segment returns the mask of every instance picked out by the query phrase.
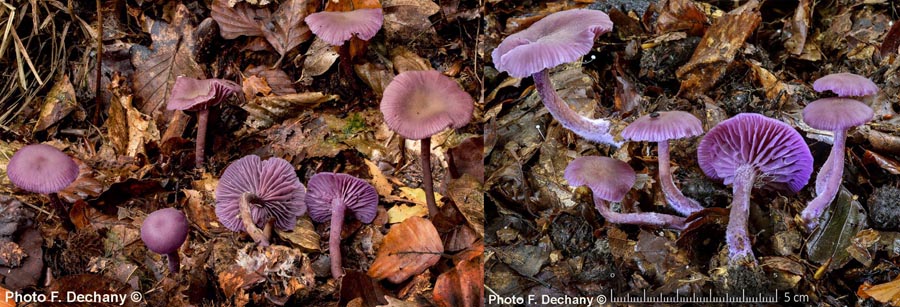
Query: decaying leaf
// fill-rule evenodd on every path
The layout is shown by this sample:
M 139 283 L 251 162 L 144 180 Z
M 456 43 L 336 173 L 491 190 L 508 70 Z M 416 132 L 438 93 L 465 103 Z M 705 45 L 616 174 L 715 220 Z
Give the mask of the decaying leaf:
M 392 41 L 404 41 L 408 42 L 425 37 L 437 35 L 428 17 L 437 13 L 440 11 L 440 6 L 431 0 L 384 0 L 382 4 L 385 13 L 384 18 L 383 28 L 388 39 Z
M 320 236 L 316 231 L 311 219 L 307 216 L 298 217 L 295 228 L 290 231 L 284 231 L 276 228 L 276 234 L 280 237 L 292 243 L 292 245 L 304 252 L 316 252 L 320 251 Z
M 458 262 L 453 269 L 440 275 L 437 280 L 434 287 L 434 298 L 437 306 L 448 307 L 454 306 L 469 307 L 477 307 L 484 306 L 484 267 L 480 255 L 467 260 Z
M 74 110 L 79 107 L 75 95 L 75 90 L 70 80 L 68 75 L 64 75 L 56 81 L 53 86 L 47 94 L 44 100 L 38 120 L 32 132 L 37 132 L 45 130 L 67 116 Z
M 431 221 L 418 217 L 412 217 L 399 224 L 393 226 L 385 237 L 374 262 L 368 271 L 368 275 L 378 280 L 385 279 L 393 283 L 400 283 L 412 276 L 420 273 L 437 263 L 443 252 L 443 246 L 438 233 Z
M 393 79 L 394 73 L 385 67 L 372 63 L 365 63 L 361 65 L 354 65 L 354 69 L 357 76 L 373 90 L 377 95 L 381 95 L 386 87 Z
M 103 184 L 95 178 L 94 171 L 91 167 L 82 161 L 76 159 L 76 162 L 79 167 L 79 174 L 75 181 L 70 184 L 64 189 L 58 192 L 59 197 L 69 203 L 74 203 L 77 201 L 101 195 L 104 189 Z
M 282 69 L 263 66 L 252 66 L 245 69 L 244 74 L 250 76 L 256 76 L 265 79 L 267 85 L 271 88 L 271 92 L 276 95 L 296 94 L 298 92 L 294 89 L 292 80 Z
M 480 237 L 484 238 L 484 225 L 485 223 L 483 210 L 484 206 L 484 191 L 481 183 L 475 178 L 466 174 L 457 179 L 453 179 L 449 182 L 447 195 L 454 203 L 469 224 Z
M 21 266 L 14 268 L 0 267 L 0 275 L 3 287 L 7 288 L 14 291 L 20 290 L 26 287 L 35 286 L 42 275 L 44 266 L 42 246 L 43 240 L 39 230 L 32 228 L 27 228 L 19 237 L 17 244 L 28 256 L 25 261 Z
M 413 216 L 424 217 L 428 215 L 428 208 L 423 204 L 417 204 L 410 206 L 399 204 L 392 207 L 387 211 L 388 217 L 388 223 L 391 224 L 399 223 Z
M 329 70 L 332 65 L 336 62 L 339 57 L 339 53 L 335 51 L 335 48 L 326 42 L 318 38 L 316 38 L 305 54 L 301 76 L 301 81 L 309 82 L 314 77 L 322 75 Z
M 869 150 L 866 150 L 863 157 L 865 163 L 870 163 L 875 164 L 883 169 L 888 172 L 895 175 L 900 175 L 900 163 L 896 160 L 889 157 L 884 156 Z
M 809 30 L 809 25 L 811 16 L 812 4 L 812 0 L 800 0 L 792 18 L 789 22 L 785 22 L 784 31 L 788 36 L 788 37 L 784 44 L 788 52 L 796 56 L 802 54 L 804 50 Z
M 829 262 L 828 271 L 843 267 L 850 259 L 850 255 L 846 248 L 851 245 L 851 239 L 857 236 L 858 232 L 866 227 L 867 223 L 866 213 L 862 206 L 849 191 L 842 187 L 840 192 L 821 218 L 820 226 L 814 231 L 806 245 L 809 260 L 821 264 Z
M 291 94 L 276 96 L 258 97 L 241 107 L 249 113 L 245 124 L 250 127 L 256 129 L 262 129 L 267 128 L 275 123 L 295 115 L 299 110 L 307 108 L 313 108 L 322 103 L 333 100 L 337 100 L 340 97 L 336 95 L 330 95 L 319 92 L 306 92 L 308 93 Z
M 426 196 L 425 192 L 422 188 L 418 188 L 400 187 L 400 196 L 417 204 L 426 204 Z M 438 207 L 443 207 L 443 202 L 439 200 L 443 197 L 439 193 L 435 192 L 434 194 Z
M 234 39 L 240 36 L 263 36 L 262 26 L 264 22 L 269 20 L 271 16 L 269 9 L 259 8 L 255 8 L 245 3 L 230 4 L 227 0 L 217 0 L 210 6 L 211 10 L 210 16 L 216 21 L 219 26 L 221 36 L 226 39 Z
M 656 25 L 657 34 L 684 31 L 693 36 L 698 36 L 703 35 L 706 30 L 709 21 L 706 15 L 703 11 L 697 4 L 690 0 L 664 0 L 658 5 L 659 15 Z
M 123 302 L 110 302 L 111 305 L 118 305 L 131 307 L 141 305 L 130 298 L 134 289 L 127 284 L 106 277 L 102 275 L 90 274 L 79 274 L 75 275 L 64 276 L 54 280 L 47 290 L 62 294 L 66 293 L 89 294 L 94 293 L 98 295 L 110 295 L 112 294 L 121 295 L 125 298 Z M 63 295 L 59 295 L 58 300 L 72 306 L 88 306 L 93 305 L 83 299 L 79 300 Z
M 317 5 L 315 1 L 303 0 L 289 0 L 281 2 L 277 10 L 272 14 L 271 19 L 266 22 L 263 28 L 263 35 L 279 54 L 283 57 L 294 48 L 311 37 L 311 32 L 303 21 L 306 16 L 310 13 L 315 5 Z
M 429 61 L 421 57 L 409 49 L 403 46 L 399 46 L 391 50 L 392 64 L 393 62 L 394 67 L 398 74 L 408 71 L 416 71 L 433 70 Z
M 874 286 L 868 283 L 865 283 L 858 288 L 857 295 L 863 299 L 872 298 L 879 302 L 893 306 L 900 306 L 900 276 L 891 281 L 886 283 L 875 285 Z

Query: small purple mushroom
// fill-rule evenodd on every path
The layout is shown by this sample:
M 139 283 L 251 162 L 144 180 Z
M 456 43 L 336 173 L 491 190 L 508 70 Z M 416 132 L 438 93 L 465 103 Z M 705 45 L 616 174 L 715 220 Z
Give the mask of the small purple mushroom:
M 407 71 L 396 76 L 385 89 L 380 107 L 386 125 L 391 129 L 407 139 L 421 140 L 421 166 L 423 174 L 423 183 L 430 216 L 434 217 L 438 211 L 434 194 L 430 157 L 431 144 L 431 136 L 445 129 L 450 128 L 458 129 L 470 123 L 474 109 L 474 99 L 453 80 L 436 71 Z
M 835 73 L 823 77 L 816 80 L 813 84 L 813 88 L 818 92 L 832 91 L 840 97 L 866 96 L 874 94 L 878 92 L 878 88 L 876 84 L 866 77 L 850 73 Z
M 206 156 L 204 156 L 206 133 L 208 123 L 209 107 L 220 103 L 226 99 L 231 95 L 242 91 L 242 87 L 236 83 L 228 80 L 220 79 L 210 79 L 200 80 L 188 77 L 178 76 L 172 88 L 169 102 L 167 104 L 167 110 L 198 111 L 198 125 L 195 155 L 196 167 L 201 167 Z
M 801 216 L 807 228 L 811 230 L 817 226 L 819 218 L 827 207 L 834 199 L 840 188 L 844 164 L 844 149 L 848 129 L 864 124 L 873 118 L 874 112 L 870 107 L 856 100 L 847 98 L 824 98 L 812 102 L 803 109 L 803 120 L 812 128 L 832 131 L 834 135 L 832 148 L 829 156 L 817 175 L 815 188 L 817 195 L 802 212 Z
M 344 275 L 341 263 L 341 252 L 340 248 L 341 234 L 346 211 L 352 212 L 355 218 L 364 223 L 371 223 L 377 214 L 378 195 L 374 187 L 363 180 L 347 174 L 323 172 L 312 176 L 308 182 L 309 192 L 307 199 L 310 217 L 316 222 L 323 223 L 330 220 L 329 256 L 331 261 L 331 271 L 334 279 Z
M 659 177 L 662 190 L 668 203 L 678 212 L 683 215 L 689 215 L 704 208 L 695 200 L 687 197 L 675 186 L 669 164 L 669 140 L 679 139 L 696 136 L 703 133 L 702 122 L 690 113 L 681 111 L 671 111 L 667 112 L 656 112 L 640 117 L 625 128 L 621 133 L 625 140 L 658 142 L 658 149 Z
M 52 205 L 62 212 L 61 217 L 64 222 L 69 221 L 68 212 L 56 193 L 64 189 L 79 176 L 79 168 L 73 159 L 61 151 L 49 145 L 41 144 L 32 144 L 21 148 L 10 158 L 7 168 L 7 176 L 14 185 L 24 190 L 35 193 L 46 194 L 50 197 Z
M 545 106 L 551 114 L 562 126 L 591 141 L 616 146 L 620 145 L 609 132 L 610 124 L 607 119 L 592 119 L 584 117 L 573 111 L 556 92 L 550 79 L 549 69 L 561 64 L 577 61 L 591 50 L 596 37 L 612 30 L 613 24 L 608 15 L 600 11 L 585 9 L 577 9 L 553 13 L 536 22 L 528 28 L 507 37 L 492 53 L 493 60 L 497 69 L 514 77 L 522 78 L 530 75 L 534 78 L 535 86 Z
M 698 163 L 706 175 L 733 185 L 733 197 L 726 234 L 730 260 L 734 262 L 754 261 L 748 230 L 749 204 L 751 190 L 757 185 L 770 189 L 795 193 L 804 187 L 811 176 L 813 159 L 808 147 L 801 135 L 788 125 L 780 121 L 759 114 L 742 113 L 722 122 L 706 133 L 698 147 Z
M 172 208 L 165 208 L 153 212 L 147 216 L 141 227 L 141 238 L 149 250 L 159 254 L 166 255 L 168 259 L 168 264 L 170 272 L 175 273 L 179 272 L 180 260 L 178 250 L 185 241 L 189 230 L 188 222 L 184 214 L 179 210 Z
M 371 8 L 369 9 L 359 9 L 351 11 L 339 12 L 326 11 L 309 14 L 304 20 L 314 34 L 324 41 L 334 46 L 340 46 L 339 53 L 342 59 L 340 64 L 345 73 L 348 77 L 352 75 L 350 48 L 346 42 L 355 36 L 360 39 L 366 41 L 370 40 L 381 29 L 383 22 L 383 12 L 381 8 Z
M 618 224 L 628 224 L 657 226 L 682 230 L 685 226 L 685 218 L 666 214 L 654 213 L 618 213 L 610 210 L 608 202 L 620 202 L 636 182 L 636 174 L 627 163 L 607 157 L 591 156 L 575 158 L 565 169 L 564 178 L 573 186 L 586 186 L 592 190 L 595 207 L 608 222 Z
M 263 161 L 257 155 L 249 155 L 231 163 L 225 170 L 219 181 L 216 191 L 216 215 L 225 227 L 235 232 L 246 231 L 261 246 L 268 246 L 272 225 L 283 230 L 291 230 L 295 228 L 297 218 L 306 212 L 306 189 L 299 180 L 292 165 L 288 161 L 278 158 L 273 158 Z M 258 227 L 264 227 L 263 231 Z

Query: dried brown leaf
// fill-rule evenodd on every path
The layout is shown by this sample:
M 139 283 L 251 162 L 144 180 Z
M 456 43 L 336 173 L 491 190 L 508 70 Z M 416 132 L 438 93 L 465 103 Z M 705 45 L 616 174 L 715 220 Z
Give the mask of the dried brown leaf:
M 399 46 L 391 50 L 392 60 L 394 67 L 398 74 L 408 71 L 418 71 L 433 70 L 433 69 L 429 61 L 421 57 L 411 50 L 403 46 Z
M 890 306 L 900 306 L 900 276 L 891 281 L 883 284 L 873 285 L 866 283 L 860 286 L 857 292 L 858 296 L 863 299 L 872 298 L 879 302 L 892 305 Z
M 265 79 L 266 82 L 271 89 L 272 93 L 279 95 L 295 94 L 298 92 L 294 89 L 292 79 L 281 69 L 264 66 L 252 66 L 247 68 L 244 72 L 245 75 L 251 75 L 260 77 Z
M 56 81 L 53 86 L 47 94 L 44 100 L 37 122 L 32 132 L 37 132 L 45 130 L 67 116 L 74 110 L 78 108 L 78 104 L 76 100 L 75 90 L 70 80 L 68 75 L 64 75 Z
M 447 195 L 454 203 L 469 224 L 476 232 L 480 237 L 484 238 L 484 231 L 485 223 L 483 211 L 484 205 L 484 190 L 480 181 L 474 177 L 468 175 L 464 175 L 458 179 L 451 179 L 447 188 Z
M 880 47 L 880 52 L 883 57 L 885 57 L 892 53 L 897 53 L 900 46 L 900 22 L 895 22 L 883 39 L 882 45 Z
M 420 273 L 437 263 L 443 251 L 443 246 L 438 233 L 431 221 L 418 217 L 411 217 L 403 222 L 393 226 L 385 237 L 374 262 L 368 271 L 368 275 L 377 280 L 386 279 L 393 283 L 400 283 L 412 276 Z
M 58 192 L 59 197 L 69 203 L 71 203 L 91 197 L 98 197 L 103 191 L 103 184 L 94 177 L 94 172 L 92 168 L 81 160 L 76 159 L 76 162 L 79 167 L 79 174 L 75 181 L 70 184 L 64 189 Z
M 49 286 L 48 291 L 61 293 L 62 294 L 67 293 L 88 294 L 95 293 L 101 295 L 115 295 L 124 297 L 124 303 L 112 302 L 110 304 L 126 306 L 139 306 L 139 303 L 131 299 L 134 289 L 130 286 L 102 275 L 90 274 L 80 274 L 74 275 L 64 276 L 54 280 Z M 57 302 L 64 303 L 61 305 L 79 307 L 96 306 L 95 303 L 86 302 L 84 299 L 74 301 L 70 301 L 73 297 L 66 295 L 59 295 Z
M 457 306 L 468 307 L 484 306 L 484 268 L 481 257 L 476 257 L 460 262 L 451 270 L 440 275 L 437 280 L 434 287 L 434 298 L 436 306 L 445 307 Z
M 20 267 L 12 268 L 0 267 L 0 276 L 5 277 L 1 280 L 3 285 L 10 290 L 16 291 L 31 286 L 35 286 L 43 274 L 43 254 L 42 247 L 43 241 L 40 230 L 33 228 L 27 228 L 19 237 L 17 243 L 25 252 L 28 256 Z
M 894 159 L 881 155 L 869 150 L 866 150 L 863 157 L 865 162 L 875 164 L 883 169 L 888 172 L 895 175 L 900 175 L 900 162 Z
M 365 63 L 361 65 L 354 65 L 354 69 L 357 76 L 372 89 L 375 94 L 380 96 L 389 83 L 393 80 L 394 73 L 383 66 L 372 63 Z
M 808 33 L 812 7 L 812 0 L 800 0 L 792 18 L 792 19 L 784 24 L 784 33 L 790 34 L 784 44 L 784 45 L 788 52 L 796 56 L 801 55 L 804 51 Z
M 382 4 L 385 10 L 383 27 L 385 34 L 389 40 L 410 41 L 418 39 L 425 34 L 432 36 L 437 34 L 428 17 L 435 14 L 440 11 L 440 6 L 430 0 L 385 0 Z
M 255 8 L 245 3 L 230 4 L 225 0 L 216 0 L 211 6 L 211 17 L 216 21 L 219 26 L 221 36 L 226 39 L 234 39 L 240 36 L 263 36 L 263 23 L 269 20 L 271 14 L 268 9 L 260 8 Z
M 272 46 L 283 58 L 285 54 L 297 46 L 311 37 L 311 32 L 308 27 L 303 21 L 306 16 L 315 9 L 316 1 L 302 0 L 288 0 L 281 3 L 278 9 L 273 13 L 271 18 L 262 29 L 263 35 Z
M 265 79 L 254 75 L 243 78 L 242 85 L 242 90 L 245 96 L 246 101 L 249 101 L 258 96 L 264 97 L 270 95 L 272 90 Z
M 320 236 L 316 231 L 311 219 L 307 216 L 298 217 L 295 228 L 290 231 L 284 231 L 276 228 L 276 234 L 280 237 L 292 243 L 292 245 L 304 252 L 316 252 L 320 251 Z
M 269 127 L 275 123 L 296 115 L 300 110 L 313 108 L 322 103 L 333 100 L 337 100 L 340 97 L 336 95 L 329 95 L 319 92 L 308 92 L 304 93 L 291 94 L 276 96 L 258 97 L 241 107 L 249 113 L 245 123 L 248 126 L 257 129 L 263 129 Z
M 660 3 L 658 7 L 659 11 L 659 16 L 657 20 L 656 27 L 657 34 L 664 34 L 664 33 L 685 31 L 692 36 L 698 36 L 703 35 L 707 28 L 709 20 L 704 12 L 697 4 L 690 0 L 665 0 Z
M 339 57 L 339 53 L 335 51 L 335 47 L 320 39 L 316 38 L 305 54 L 301 76 L 301 80 L 308 82 L 314 77 L 322 75 L 329 70 Z

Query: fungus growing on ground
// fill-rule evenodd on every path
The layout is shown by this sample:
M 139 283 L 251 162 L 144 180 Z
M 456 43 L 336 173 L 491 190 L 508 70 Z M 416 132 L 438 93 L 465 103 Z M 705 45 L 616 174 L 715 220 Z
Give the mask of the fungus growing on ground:
M 634 171 L 627 163 L 607 157 L 593 156 L 575 158 L 565 169 L 564 178 L 573 186 L 586 186 L 591 189 L 595 206 L 602 216 L 611 223 L 620 224 L 651 225 L 682 230 L 685 226 L 685 218 L 672 215 L 656 213 L 618 213 L 610 210 L 608 202 L 620 202 L 636 182 L 636 175 Z
M 795 193 L 804 187 L 808 181 L 812 171 L 812 157 L 809 149 L 801 135 L 788 125 L 780 121 L 759 114 L 742 113 L 722 122 L 706 133 L 698 147 L 698 163 L 706 175 L 712 178 L 723 180 L 725 184 L 733 184 L 733 197 L 726 234 L 730 260 L 735 263 L 744 261 L 755 262 L 748 232 L 748 225 L 750 194 L 755 186 L 776 190 Z
M 807 207 L 802 211 L 801 216 L 807 228 L 812 229 L 818 225 L 818 219 L 839 192 L 842 179 L 844 164 L 844 150 L 848 129 L 865 123 L 873 118 L 874 112 L 871 108 L 861 102 L 847 98 L 824 98 L 812 102 L 803 109 L 803 120 L 812 128 L 831 131 L 834 133 L 832 149 L 826 161 L 820 170 L 816 180 L 816 197 L 808 203 Z
M 168 259 L 168 264 L 170 272 L 175 273 L 179 272 L 180 260 L 178 250 L 185 241 L 189 230 L 188 222 L 184 214 L 179 210 L 172 208 L 165 208 L 153 212 L 147 216 L 141 227 L 141 238 L 149 250 L 159 254 L 166 255 Z
M 876 84 L 869 79 L 860 75 L 849 73 L 836 73 L 827 75 L 816 80 L 813 84 L 813 88 L 818 92 L 832 91 L 840 97 L 855 97 L 872 95 L 878 92 L 878 88 Z
M 610 122 L 605 119 L 592 119 L 581 116 L 569 107 L 565 101 L 557 94 L 550 78 L 549 69 L 562 64 L 577 61 L 591 50 L 596 37 L 612 30 L 613 24 L 608 15 L 600 11 L 585 9 L 578 9 L 553 13 L 536 22 L 528 28 L 507 37 L 492 53 L 493 60 L 497 69 L 502 72 L 508 72 L 509 76 L 521 78 L 532 75 L 537 90 L 546 108 L 561 125 L 590 141 L 619 146 L 610 133 Z
M 324 41 L 334 46 L 339 46 L 339 55 L 341 58 L 341 68 L 348 77 L 352 75 L 350 48 L 346 42 L 355 36 L 361 40 L 367 41 L 374 37 L 381 28 L 383 23 L 383 11 L 379 8 L 372 8 L 368 9 L 359 9 L 351 11 L 339 12 L 326 11 L 309 14 L 304 20 L 314 34 Z
M 423 183 L 430 216 L 434 217 L 438 211 L 434 195 L 433 183 L 431 171 L 431 136 L 445 129 L 450 128 L 458 129 L 468 124 L 471 119 L 474 108 L 474 100 L 453 80 L 436 71 L 407 71 L 396 76 L 385 89 L 380 107 L 386 125 L 391 129 L 407 139 L 416 140 L 421 140 L 421 165 L 423 176 Z
M 69 222 L 68 211 L 56 193 L 64 189 L 79 176 L 79 168 L 73 159 L 61 151 L 51 146 L 43 144 L 32 144 L 21 148 L 10 158 L 7 168 L 7 176 L 14 185 L 26 191 L 48 195 L 53 206 L 62 213 L 61 217 L 64 222 Z
M 315 222 L 323 223 L 330 220 L 329 251 L 332 275 L 335 279 L 343 275 L 341 263 L 341 252 L 340 248 L 341 234 L 346 211 L 350 211 L 356 219 L 364 223 L 371 223 L 376 216 L 378 201 L 378 195 L 374 187 L 363 180 L 347 174 L 323 172 L 312 176 L 308 182 L 309 192 L 307 196 L 307 202 L 310 216 Z
M 195 167 L 201 167 L 205 158 L 204 154 L 207 127 L 210 107 L 220 103 L 226 99 L 231 95 L 242 91 L 242 87 L 236 83 L 228 80 L 220 79 L 210 79 L 200 80 L 188 77 L 178 76 L 171 90 L 170 99 L 167 104 L 167 110 L 198 111 L 198 116 L 196 146 L 195 155 Z
M 702 122 L 690 113 L 681 111 L 671 111 L 667 112 L 654 112 L 639 118 L 627 126 L 621 133 L 625 140 L 658 142 L 659 181 L 667 201 L 679 214 L 689 215 L 704 208 L 695 200 L 687 197 L 675 186 L 669 164 L 669 140 L 679 139 L 696 136 L 703 133 Z
M 278 158 L 270 158 L 264 161 L 255 155 L 249 155 L 231 163 L 225 170 L 220 179 L 216 191 L 216 215 L 225 227 L 236 232 L 245 231 L 261 246 L 268 246 L 272 225 L 286 231 L 295 228 L 297 217 L 306 213 L 306 189 L 299 180 L 292 165 L 288 161 Z

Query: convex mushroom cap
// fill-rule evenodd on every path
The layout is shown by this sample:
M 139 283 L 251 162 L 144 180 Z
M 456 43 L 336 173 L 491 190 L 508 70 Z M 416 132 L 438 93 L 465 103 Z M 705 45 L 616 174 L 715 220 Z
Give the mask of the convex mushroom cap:
M 865 96 L 874 94 L 878 92 L 878 88 L 876 84 L 869 79 L 860 75 L 849 73 L 837 73 L 830 74 L 816 80 L 813 84 L 813 88 L 818 92 L 832 91 L 840 97 L 857 96 Z
M 566 168 L 564 174 L 564 178 L 573 186 L 586 186 L 592 190 L 594 196 L 609 201 L 620 202 L 636 182 L 636 175 L 633 169 L 626 163 L 612 158 L 596 156 L 585 156 L 574 159 Z
M 195 111 L 207 109 L 211 106 L 218 104 L 226 99 L 232 94 L 242 92 L 241 86 L 234 82 L 223 79 L 207 79 L 201 80 L 182 76 L 178 76 L 172 88 L 170 100 L 167 104 L 167 109 L 172 110 L 180 110 Z
M 306 194 L 306 189 L 300 182 L 291 164 L 284 159 L 276 158 L 270 158 L 264 161 L 255 155 L 248 155 L 230 164 L 226 169 L 220 179 L 216 191 L 216 207 L 215 211 L 219 219 L 225 226 L 233 231 L 246 231 L 239 216 L 240 208 L 240 199 L 244 193 L 251 193 L 255 196 L 250 207 L 253 222 L 257 227 L 261 227 L 271 218 L 275 219 L 274 226 L 283 230 L 289 230 L 294 229 L 297 218 L 306 212 L 306 205 L 304 201 Z
M 364 223 L 371 223 L 377 214 L 378 195 L 374 188 L 365 181 L 347 174 L 324 172 L 313 175 L 308 182 L 309 192 L 306 199 L 310 217 L 317 222 L 327 222 L 331 217 L 334 204 L 343 204 L 349 212 L 350 210 L 356 219 Z
M 373 8 L 371 9 L 361 9 L 343 12 L 332 12 L 326 11 L 314 13 L 307 16 L 304 20 L 314 34 L 318 37 L 331 45 L 340 46 L 355 35 L 360 39 L 367 41 L 374 37 L 382 26 L 383 22 L 383 13 L 381 8 Z
M 73 159 L 61 151 L 51 146 L 43 144 L 31 144 L 20 149 L 10 158 L 7 168 L 7 175 L 12 183 L 18 187 L 30 192 L 45 194 L 56 193 L 65 188 L 77 178 L 79 173 L 79 168 Z
M 427 138 L 447 128 L 461 128 L 470 122 L 474 108 L 474 101 L 471 96 L 460 87 L 456 82 L 437 71 L 408 71 L 397 75 L 385 89 L 380 107 L 386 124 L 389 128 L 407 139 L 418 140 Z
M 141 239 L 150 250 L 159 254 L 169 254 L 178 250 L 181 245 L 185 242 L 189 229 L 187 220 L 184 214 L 179 210 L 172 208 L 165 208 L 153 212 L 147 216 L 141 227 Z
M 580 9 L 574 9 L 551 14 L 536 22 L 525 30 L 515 33 L 506 38 L 491 54 L 496 68 L 500 71 L 507 71 L 511 77 L 523 78 L 545 69 L 550 68 L 566 63 L 577 61 L 584 55 L 591 51 L 595 37 L 612 30 L 613 24 L 608 15 L 598 10 Z
M 861 125 L 871 120 L 874 116 L 874 112 L 870 107 L 859 101 L 853 99 L 834 97 L 832 98 L 825 98 L 816 100 L 807 105 L 803 110 L 803 120 L 811 127 L 817 129 L 833 131 L 838 130 L 844 130 Z
M 659 142 L 695 136 L 699 135 L 703 133 L 702 122 L 690 113 L 681 111 L 666 111 L 664 112 L 656 112 L 640 117 L 626 127 L 621 133 L 624 139 L 634 141 L 640 141 Z

